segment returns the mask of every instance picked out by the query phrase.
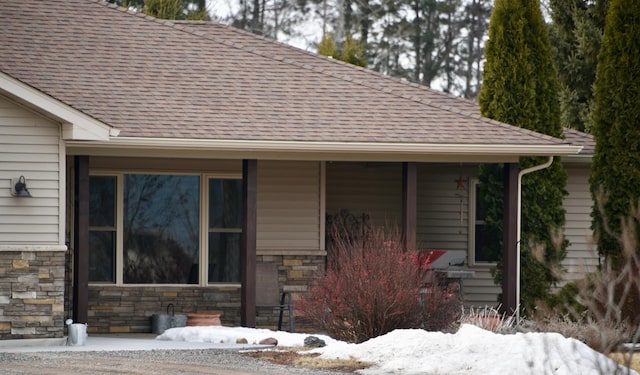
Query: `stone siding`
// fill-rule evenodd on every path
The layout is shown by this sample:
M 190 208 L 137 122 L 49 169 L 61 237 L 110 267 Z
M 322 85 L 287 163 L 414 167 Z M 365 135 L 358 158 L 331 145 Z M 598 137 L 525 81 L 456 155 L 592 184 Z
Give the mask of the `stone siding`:
M 273 263 L 278 264 L 278 278 L 281 292 L 285 291 L 290 293 L 293 301 L 295 329 L 297 331 L 305 331 L 312 328 L 295 308 L 296 304 L 307 290 L 312 281 L 319 273 L 324 271 L 326 256 L 296 255 L 259 255 L 256 262 Z M 279 313 L 279 309 L 267 310 L 261 309 L 257 311 L 256 320 L 256 326 L 265 328 L 276 329 L 278 325 Z M 287 312 L 283 316 L 282 330 L 288 330 L 289 322 Z
M 235 326 L 240 324 L 240 288 L 232 286 L 225 287 L 175 286 L 102 286 L 90 285 L 89 293 L 88 333 L 138 333 L 151 332 L 151 321 L 153 314 L 167 313 L 167 307 L 173 303 L 173 311 L 177 314 L 200 313 L 215 313 L 222 314 L 221 318 L 223 325 Z
M 239 286 L 211 286 L 207 287 L 195 286 L 135 286 L 89 285 L 89 314 L 88 329 L 89 333 L 136 333 L 151 332 L 151 322 L 153 314 L 166 313 L 168 304 L 173 304 L 175 314 L 202 313 L 221 313 L 222 324 L 226 326 L 240 326 L 241 290 Z M 305 291 L 315 275 L 324 269 L 325 256 L 258 255 L 257 262 L 278 263 L 278 274 L 280 290 L 291 292 L 294 303 L 294 316 L 298 315 L 295 311 L 295 303 Z M 276 309 L 259 309 L 256 316 L 256 325 L 261 328 L 276 329 L 280 312 Z M 285 312 L 282 329 L 289 329 L 289 318 Z M 306 328 L 304 322 L 295 319 L 296 330 Z
M 0 253 L 0 339 L 57 338 L 64 337 L 65 251 L 8 251 Z

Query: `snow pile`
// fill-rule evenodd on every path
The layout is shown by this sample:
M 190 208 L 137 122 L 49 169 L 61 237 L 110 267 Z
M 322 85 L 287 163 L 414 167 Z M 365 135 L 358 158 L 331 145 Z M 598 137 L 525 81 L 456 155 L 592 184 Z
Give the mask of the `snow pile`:
M 520 333 L 512 335 L 496 334 L 471 325 L 462 325 L 456 334 L 448 334 L 414 329 L 396 330 L 360 344 L 351 344 L 335 340 L 325 335 L 314 335 L 325 341 L 328 346 L 309 351 L 313 353 L 320 353 L 322 358 L 354 358 L 374 365 L 370 368 L 360 372 L 364 374 L 512 374 L 594 375 L 620 373 L 627 374 L 627 369 L 619 366 L 612 360 L 574 339 L 566 338 L 556 333 Z M 264 338 L 271 337 L 278 339 L 278 346 L 293 347 L 302 346 L 307 334 L 235 327 L 210 326 L 206 327 L 189 327 L 169 329 L 156 339 L 163 340 L 232 344 L 242 337 L 250 344 L 256 344 Z M 638 375 L 632 370 L 630 374 Z
M 164 340 L 194 342 L 226 344 L 235 344 L 238 339 L 246 339 L 248 344 L 253 344 L 257 345 L 261 340 L 272 337 L 278 339 L 278 346 L 287 347 L 300 347 L 304 346 L 304 340 L 310 334 L 294 333 L 290 333 L 265 329 L 257 329 L 241 327 L 209 326 L 190 326 L 186 327 L 169 329 L 155 339 L 159 340 Z M 325 341 L 327 345 L 339 343 L 340 342 L 325 335 L 313 335 Z
M 556 333 L 532 333 L 508 335 L 496 334 L 471 325 L 463 325 L 456 334 L 448 334 L 418 330 L 397 330 L 357 345 L 344 343 L 313 350 L 325 358 L 346 358 L 353 357 L 365 362 L 375 363 L 377 367 L 361 372 L 367 374 L 389 373 L 408 374 L 559 374 L 595 374 L 613 374 L 619 367 L 614 361 L 574 339 L 566 338 Z

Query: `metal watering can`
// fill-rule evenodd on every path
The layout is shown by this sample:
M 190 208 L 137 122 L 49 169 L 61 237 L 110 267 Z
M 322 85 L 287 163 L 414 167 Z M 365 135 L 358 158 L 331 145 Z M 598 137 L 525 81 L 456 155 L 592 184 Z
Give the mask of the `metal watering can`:
M 68 332 L 67 345 L 72 346 L 82 346 L 86 345 L 86 340 L 88 336 L 87 331 L 87 323 L 73 323 L 73 319 L 67 319 L 65 322 L 68 328 Z
M 187 316 L 179 314 L 177 316 L 174 312 L 174 305 L 170 303 L 167 306 L 166 310 L 166 314 L 152 314 L 152 332 L 156 334 L 162 334 L 166 330 L 170 328 L 181 327 L 186 326 L 187 320 Z

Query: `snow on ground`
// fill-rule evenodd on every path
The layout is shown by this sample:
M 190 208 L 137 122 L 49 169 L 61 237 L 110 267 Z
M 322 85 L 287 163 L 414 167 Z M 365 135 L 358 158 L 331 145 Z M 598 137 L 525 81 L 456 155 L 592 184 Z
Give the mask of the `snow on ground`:
M 335 340 L 325 335 L 314 335 L 324 340 L 328 346 L 312 350 L 325 358 L 354 358 L 374 364 L 371 368 L 361 371 L 365 374 L 514 374 L 594 375 L 599 374 L 627 374 L 627 370 L 620 367 L 612 360 L 576 340 L 564 337 L 556 333 L 519 333 L 511 335 L 496 334 L 471 325 L 462 325 L 456 334 L 448 334 L 414 329 L 396 330 L 360 344 L 351 344 Z M 251 344 L 256 344 L 264 338 L 271 337 L 278 339 L 278 347 L 302 347 L 307 334 L 238 327 L 207 326 L 197 327 L 171 328 L 156 338 L 160 340 L 221 343 L 227 344 L 235 343 L 237 339 L 244 338 Z M 638 374 L 632 370 L 630 374 Z

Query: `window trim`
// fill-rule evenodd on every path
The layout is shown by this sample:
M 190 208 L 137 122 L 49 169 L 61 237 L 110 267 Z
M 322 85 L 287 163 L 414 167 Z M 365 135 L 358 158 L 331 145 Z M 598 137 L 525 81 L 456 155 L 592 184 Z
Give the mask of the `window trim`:
M 89 176 L 108 176 L 116 178 L 115 230 L 116 234 L 115 255 L 115 282 L 89 282 L 90 286 L 142 287 L 205 287 L 210 286 L 233 287 L 240 287 L 241 282 L 222 282 L 212 283 L 208 282 L 208 236 L 209 230 L 208 207 L 209 203 L 208 184 L 210 179 L 235 179 L 242 180 L 242 172 L 217 172 L 191 173 L 182 171 L 162 170 L 90 170 Z M 145 174 L 187 176 L 196 176 L 200 178 L 199 239 L 198 243 L 199 247 L 199 282 L 195 284 L 186 284 L 164 283 L 159 284 L 147 283 L 124 283 L 124 250 L 123 246 L 124 238 L 124 225 L 123 221 L 124 209 L 124 176 L 128 174 Z

